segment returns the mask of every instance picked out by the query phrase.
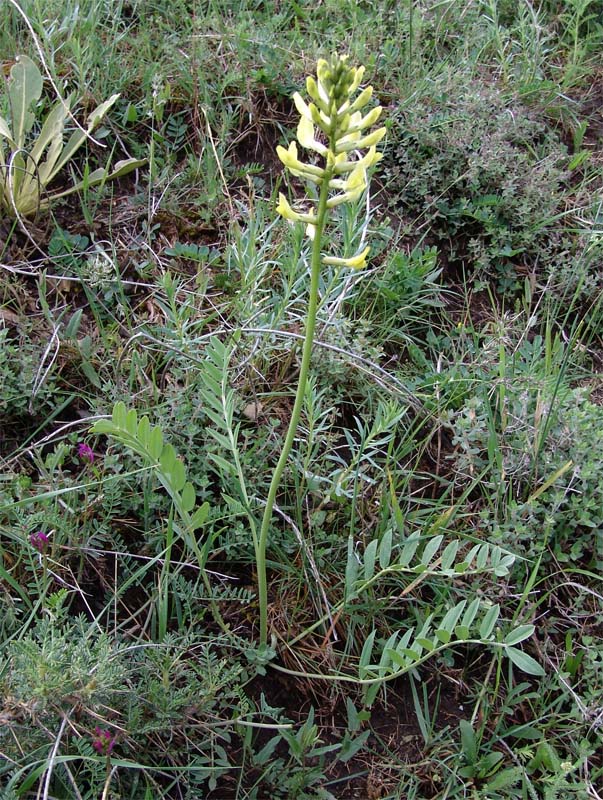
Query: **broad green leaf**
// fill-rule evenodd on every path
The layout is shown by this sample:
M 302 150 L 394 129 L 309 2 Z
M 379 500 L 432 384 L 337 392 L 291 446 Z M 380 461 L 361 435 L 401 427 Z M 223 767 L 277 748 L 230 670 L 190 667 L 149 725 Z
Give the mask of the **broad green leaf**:
M 391 560 L 392 544 L 393 531 L 390 527 L 384 534 L 381 540 L 379 548 L 379 555 L 378 555 L 380 567 L 385 570 L 389 565 Z
M 93 434 L 104 435 L 113 435 L 116 430 L 115 426 L 113 422 L 109 420 L 96 420 L 91 427 L 91 431 Z
M 68 111 L 70 107 L 71 97 L 65 100 L 65 105 L 61 102 L 56 103 L 48 114 L 40 132 L 31 151 L 31 156 L 39 167 L 38 173 L 40 182 L 43 187 L 49 182 L 48 176 L 52 174 L 52 170 L 63 148 L 63 134 Z M 40 164 L 42 156 L 47 147 L 50 147 L 45 163 Z
M 119 401 L 115 403 L 112 414 L 112 421 L 119 429 L 126 430 L 126 424 L 127 410 L 124 401 Z
M 182 488 L 181 497 L 181 502 L 182 508 L 184 512 L 190 512 L 194 508 L 196 500 L 196 495 L 195 490 L 193 486 L 190 482 L 186 482 Z
M 148 452 L 149 449 L 149 443 L 151 428 L 148 416 L 144 415 L 138 423 L 137 436 L 139 441 Z
M 172 485 L 176 492 L 180 492 L 184 488 L 186 481 L 186 469 L 184 463 L 178 458 L 175 459 L 171 474 L 171 479 Z
M 521 780 L 524 773 L 524 768 L 519 766 L 507 768 L 497 773 L 488 783 L 484 788 L 483 792 L 489 794 L 511 786 L 514 786 Z
M 535 626 L 531 624 L 525 624 L 508 633 L 503 640 L 505 645 L 516 645 L 528 638 L 532 636 L 535 630 Z
M 113 95 L 107 100 L 102 103 L 88 116 L 87 123 L 87 129 L 88 133 L 92 132 L 102 120 L 108 111 L 120 97 L 120 93 Z
M 348 541 L 347 556 L 347 560 L 345 572 L 345 602 L 348 602 L 355 597 L 357 593 L 354 587 L 359 569 L 359 566 L 355 551 L 353 536 L 349 536 Z
M 441 534 L 430 539 L 425 546 L 421 558 L 421 563 L 427 567 L 430 563 L 438 550 L 444 538 Z
M 481 604 L 479 598 L 475 598 L 467 607 L 461 621 L 461 626 L 465 627 L 470 629 L 476 616 Z
M 24 55 L 19 55 L 10 72 L 8 83 L 8 90 L 10 113 L 12 120 L 12 128 L 15 142 L 18 149 L 24 148 L 26 134 L 32 129 L 35 117 L 30 108 L 40 99 L 43 86 L 42 76 L 38 68 L 30 58 Z
M 481 639 L 487 639 L 491 636 L 499 616 L 500 610 L 499 604 L 495 604 L 490 607 L 484 616 L 479 628 L 479 635 Z
M 448 644 L 451 639 L 451 633 L 444 629 L 440 628 L 435 631 L 435 634 L 439 641 L 444 644 Z
M 543 677 L 545 675 L 545 671 L 541 665 L 533 658 L 521 650 L 511 646 L 505 646 L 505 652 L 513 664 L 526 673 L 532 675 L 539 677 Z
M 373 629 L 365 641 L 360 655 L 359 664 L 359 674 L 360 678 L 366 677 L 366 669 L 371 659 L 372 652 L 374 641 L 376 634 L 376 630 Z
M 209 514 L 210 508 L 209 502 L 206 502 L 196 510 L 192 518 L 191 523 L 191 527 L 193 531 L 203 526 L 207 519 Z
M 420 543 L 420 536 L 415 534 L 407 539 L 397 562 L 403 566 L 408 566 L 413 558 Z
M 401 650 L 397 648 L 397 652 L 399 652 L 403 655 L 407 657 L 409 661 L 414 662 L 418 661 L 421 657 L 421 653 L 417 650 L 409 648 L 404 648 Z
M 364 558 L 364 580 L 368 581 L 373 577 L 374 573 L 376 552 L 378 545 L 378 539 L 372 539 L 365 549 Z
M 469 765 L 472 765 L 476 763 L 478 754 L 477 739 L 471 723 L 467 720 L 463 719 L 459 721 L 459 726 L 461 737 L 461 746 L 463 754 Z
M 399 631 L 395 631 L 390 636 L 383 647 L 377 669 L 380 676 L 384 676 L 391 660 L 388 654 L 388 650 L 395 650 L 399 635 Z
M 149 453 L 154 460 L 158 461 L 161 455 L 163 448 L 163 436 L 161 428 L 158 426 L 154 426 L 151 430 L 148 437 L 147 446 Z
M 161 469 L 165 474 L 171 474 L 177 460 L 177 456 L 174 447 L 170 444 L 164 445 L 159 461 Z
M 8 124 L 4 118 L 0 117 L 0 137 L 6 138 L 11 147 L 16 148 L 16 144 L 13 138 Z M 0 155 L 2 150 L 0 145 Z
M 357 736 L 352 739 L 347 730 L 337 755 L 338 760 L 344 763 L 348 761 L 366 745 L 367 740 L 372 733 L 372 730 L 365 730 Z
M 415 642 L 419 644 L 428 652 L 432 652 L 436 645 L 432 640 L 422 636 L 415 638 Z
M 132 437 L 136 438 L 138 429 L 138 422 L 137 413 L 136 409 L 132 408 L 127 413 L 125 421 L 125 429 Z
M 99 168 L 91 173 L 84 179 L 78 182 L 66 190 L 53 194 L 47 199 L 46 204 L 50 202 L 67 196 L 82 189 L 91 187 L 123 176 L 147 163 L 146 159 L 127 159 L 116 164 L 114 169 L 110 171 L 105 168 Z M 57 167 L 55 173 L 59 171 L 61 167 Z
M 510 569 L 515 562 L 515 558 L 512 554 L 507 554 L 501 559 L 499 563 L 494 570 L 494 574 L 498 577 L 503 577 L 509 574 Z
M 466 605 L 466 600 L 463 600 L 452 608 L 448 610 L 441 622 L 439 628 L 441 630 L 445 630 L 449 635 L 450 640 L 453 631 Z
M 470 567 L 473 561 L 480 550 L 482 546 L 478 544 L 471 548 L 471 549 L 466 555 L 464 559 L 464 563 L 466 563 L 467 567 Z
M 488 559 L 490 549 L 488 545 L 484 544 L 478 549 L 476 557 L 476 568 L 479 570 L 483 570 L 486 566 Z
M 456 557 L 460 544 L 459 540 L 453 540 L 447 545 L 442 554 L 441 559 L 441 566 L 442 570 L 447 570 L 451 568 Z
M 402 670 L 407 670 L 412 662 L 409 658 L 396 650 L 392 649 L 387 649 L 385 652 L 392 663 L 397 666 Z M 391 670 L 392 672 L 396 670 Z

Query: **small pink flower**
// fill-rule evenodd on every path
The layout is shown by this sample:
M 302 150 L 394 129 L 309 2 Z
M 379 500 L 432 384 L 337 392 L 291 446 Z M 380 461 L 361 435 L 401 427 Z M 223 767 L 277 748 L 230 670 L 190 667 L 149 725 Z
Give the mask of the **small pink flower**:
M 115 736 L 113 736 L 109 730 L 96 727 L 95 730 L 95 737 L 93 738 L 92 745 L 95 750 L 101 755 L 107 756 L 111 754 L 115 743 Z
M 38 532 L 31 534 L 29 538 L 29 542 L 34 549 L 41 553 L 45 552 L 46 549 L 49 543 L 49 537 L 42 531 L 38 531 Z
M 91 464 L 93 463 L 95 458 L 95 454 L 91 447 L 87 444 L 82 442 L 78 444 L 77 449 L 78 456 L 83 460 Z

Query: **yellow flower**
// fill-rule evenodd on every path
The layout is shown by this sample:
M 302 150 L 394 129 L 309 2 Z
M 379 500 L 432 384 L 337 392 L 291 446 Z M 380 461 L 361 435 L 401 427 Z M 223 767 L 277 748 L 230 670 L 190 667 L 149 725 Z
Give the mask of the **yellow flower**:
M 314 126 L 312 120 L 304 116 L 303 115 L 300 119 L 297 130 L 297 139 L 304 148 L 312 150 L 321 154 L 325 154 L 327 151 L 327 147 L 315 139 L 314 132 Z
M 351 150 L 360 149 L 373 146 L 379 143 L 386 133 L 386 128 L 382 127 L 364 137 L 359 137 L 357 133 L 352 133 L 343 137 L 337 141 L 335 146 L 337 155 L 343 152 L 348 152 Z
M 313 209 L 311 209 L 309 213 L 296 212 L 291 206 L 283 193 L 279 193 L 279 201 L 276 210 L 278 213 L 286 219 L 292 222 L 304 222 L 310 225 L 315 225 L 316 221 Z
M 325 257 L 323 259 L 323 263 L 327 265 L 346 267 L 356 269 L 363 269 L 366 265 L 367 257 L 370 251 L 370 247 L 368 245 L 365 249 L 354 256 L 349 258 Z
M 324 170 L 315 166 L 302 163 L 298 158 L 296 142 L 292 141 L 287 150 L 280 145 L 276 148 L 278 157 L 282 162 L 295 176 L 309 179 L 314 182 L 320 182 L 324 174 Z

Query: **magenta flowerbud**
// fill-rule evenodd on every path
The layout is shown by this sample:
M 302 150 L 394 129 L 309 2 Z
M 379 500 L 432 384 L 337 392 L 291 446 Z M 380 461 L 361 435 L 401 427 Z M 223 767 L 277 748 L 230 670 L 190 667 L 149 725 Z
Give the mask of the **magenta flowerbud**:
M 78 456 L 83 460 L 91 464 L 93 463 L 95 458 L 95 454 L 91 447 L 87 444 L 82 442 L 78 444 L 77 449 Z
M 109 730 L 96 727 L 95 730 L 95 736 L 92 741 L 93 748 L 101 755 L 109 756 L 115 744 L 115 736 L 113 736 Z
M 38 531 L 38 532 L 31 534 L 29 538 L 29 541 L 32 547 L 42 554 L 45 551 L 49 543 L 49 539 L 47 535 L 42 531 Z

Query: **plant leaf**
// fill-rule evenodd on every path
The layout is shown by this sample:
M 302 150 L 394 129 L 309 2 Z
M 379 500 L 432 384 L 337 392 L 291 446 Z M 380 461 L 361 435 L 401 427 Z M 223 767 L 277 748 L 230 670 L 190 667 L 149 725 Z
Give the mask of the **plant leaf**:
M 31 129 L 35 120 L 35 116 L 30 110 L 31 106 L 40 99 L 43 86 L 42 76 L 38 68 L 30 58 L 24 55 L 19 55 L 11 69 L 8 84 L 8 93 L 13 134 L 17 149 L 23 149 L 26 135 Z
M 519 643 L 532 636 L 535 630 L 535 626 L 531 624 L 526 624 L 520 626 L 514 630 L 510 631 L 505 637 L 503 641 L 505 645 L 516 645 Z
M 505 649 L 506 654 L 514 665 L 523 671 L 530 675 L 541 677 L 545 676 L 545 671 L 543 668 L 535 659 L 519 649 L 511 646 L 506 646 Z

